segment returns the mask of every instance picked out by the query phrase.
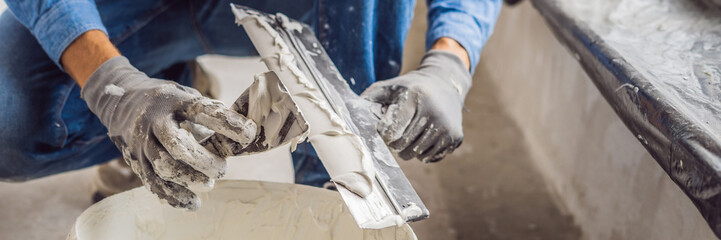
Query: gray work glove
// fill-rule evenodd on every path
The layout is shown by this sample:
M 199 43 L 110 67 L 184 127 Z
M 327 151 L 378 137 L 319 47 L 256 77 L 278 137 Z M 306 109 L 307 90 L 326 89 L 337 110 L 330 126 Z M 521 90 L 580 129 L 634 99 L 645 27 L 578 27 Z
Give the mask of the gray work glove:
M 471 78 L 470 74 L 459 57 L 452 53 L 440 50 L 431 50 L 424 57 L 419 68 L 401 76 L 391 79 L 374 83 L 361 96 L 371 101 L 382 105 L 382 115 L 377 127 L 379 133 L 391 149 L 399 151 L 398 155 L 405 160 L 416 158 L 424 162 L 434 162 L 440 160 L 460 146 L 463 138 L 462 125 L 462 112 L 464 99 L 471 85 Z
M 256 124 L 243 116 L 226 108 L 221 102 L 204 97 L 196 90 L 171 81 L 152 79 L 132 66 L 124 56 L 111 58 L 95 71 L 83 88 L 81 95 L 86 101 L 90 110 L 97 115 L 108 130 L 108 135 L 122 153 L 124 158 L 150 191 L 173 206 L 194 210 L 200 206 L 200 200 L 193 191 L 207 191 L 212 188 L 214 180 L 223 176 L 226 169 L 226 160 L 201 147 L 191 133 L 180 127 L 182 123 L 190 122 L 204 126 L 237 142 L 246 145 L 255 139 L 257 129 Z

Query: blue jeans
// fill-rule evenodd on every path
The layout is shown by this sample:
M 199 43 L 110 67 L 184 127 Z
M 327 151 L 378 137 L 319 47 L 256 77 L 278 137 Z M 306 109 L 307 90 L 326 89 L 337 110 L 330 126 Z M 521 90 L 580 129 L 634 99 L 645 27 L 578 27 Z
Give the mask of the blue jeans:
M 99 164 L 121 156 L 119 152 L 109 139 L 105 128 L 80 97 L 80 87 L 51 61 L 28 30 L 9 12 L 5 11 L 0 18 L 0 180 L 22 181 Z M 98 9 L 112 41 L 134 66 L 152 77 L 173 80 L 185 85 L 191 84 L 188 62 L 203 54 L 218 54 L 236 56 L 254 55 L 255 51 L 244 31 L 233 23 L 234 17 L 229 9 L 229 1 L 178 0 L 174 1 L 136 1 L 131 4 L 126 1 L 97 0 Z M 315 27 L 322 23 L 318 36 L 346 79 L 354 78 L 353 89 L 359 93 L 377 79 L 386 79 L 399 73 L 402 45 L 412 17 L 413 1 L 392 1 L 387 8 L 378 3 L 356 15 L 333 10 L 342 9 L 364 9 L 368 2 L 344 3 L 337 1 L 309 0 L 286 1 L 240 0 L 234 2 L 268 12 L 280 12 Z M 292 154 L 298 183 L 320 186 L 329 180 L 328 175 L 309 144 L 303 144 Z M 392 14 L 397 23 L 376 26 L 363 23 L 368 19 Z M 383 42 L 367 52 L 369 38 L 382 38 Z M 353 19 L 366 19 L 353 23 Z M 329 46 L 343 45 L 337 49 Z M 385 13 L 376 16 L 376 11 Z M 362 53 L 354 54 L 361 48 Z

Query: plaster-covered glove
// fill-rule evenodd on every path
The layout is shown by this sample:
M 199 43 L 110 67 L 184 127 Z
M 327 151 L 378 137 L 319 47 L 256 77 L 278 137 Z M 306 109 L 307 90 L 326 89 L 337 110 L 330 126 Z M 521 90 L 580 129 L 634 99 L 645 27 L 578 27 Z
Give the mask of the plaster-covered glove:
M 460 58 L 452 53 L 440 50 L 431 50 L 424 57 L 419 68 L 406 74 L 389 80 L 376 82 L 361 95 L 372 102 L 380 103 L 383 107 L 381 118 L 377 125 L 377 130 L 390 148 L 399 152 L 399 156 L 405 160 L 416 158 L 424 162 L 434 162 L 440 160 L 460 146 L 463 138 L 462 125 L 462 112 L 464 99 L 471 85 L 471 75 Z
M 192 191 L 206 191 L 212 188 L 214 180 L 223 176 L 226 169 L 225 159 L 212 153 L 201 146 L 191 133 L 179 126 L 186 121 L 201 125 L 242 144 L 247 144 L 254 140 L 257 130 L 256 124 L 243 116 L 226 108 L 221 102 L 201 96 L 199 92 L 171 81 L 152 79 L 132 66 L 126 58 L 119 56 L 107 61 L 95 71 L 83 88 L 81 95 L 86 101 L 91 111 L 96 114 L 107 128 L 109 137 L 121 151 L 124 158 L 150 191 L 173 206 L 194 210 L 200 206 L 200 200 Z

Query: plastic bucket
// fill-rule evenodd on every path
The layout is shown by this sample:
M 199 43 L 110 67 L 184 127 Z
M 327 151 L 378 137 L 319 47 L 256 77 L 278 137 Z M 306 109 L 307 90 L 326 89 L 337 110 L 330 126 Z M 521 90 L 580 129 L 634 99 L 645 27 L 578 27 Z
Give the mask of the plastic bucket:
M 139 188 L 112 196 L 91 206 L 79 216 L 67 239 L 91 240 L 108 239 L 244 239 L 417 239 L 408 225 L 377 230 L 369 230 L 361 229 L 357 226 L 337 192 L 318 188 L 291 184 L 233 180 L 231 181 L 218 181 L 211 192 L 201 194 L 202 207 L 194 212 L 170 207 L 144 188 Z

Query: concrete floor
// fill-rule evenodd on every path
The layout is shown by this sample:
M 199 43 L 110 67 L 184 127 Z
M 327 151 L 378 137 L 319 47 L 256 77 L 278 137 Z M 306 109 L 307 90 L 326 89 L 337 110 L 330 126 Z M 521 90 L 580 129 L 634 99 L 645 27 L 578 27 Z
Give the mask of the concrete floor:
M 524 138 L 518 127 L 500 106 L 494 86 L 486 69 L 479 68 L 474 76 L 474 85 L 465 104 L 469 111 L 464 116 L 465 139 L 462 146 L 453 154 L 443 161 L 435 164 L 423 164 L 416 161 L 400 162 L 402 167 L 431 212 L 431 219 L 411 224 L 420 239 L 580 239 L 580 232 L 571 219 L 558 207 L 539 174 L 533 166 Z M 95 175 L 94 167 L 23 183 L 0 183 L 0 194 L 4 201 L 0 206 L 0 239 L 62 239 L 67 233 L 75 219 L 84 209 L 90 206 L 91 180 Z M 229 102 L 248 84 L 252 74 L 261 71 L 262 67 L 255 59 L 230 59 L 212 56 L 201 61 L 222 80 L 221 100 Z M 268 157 L 259 156 L 231 161 L 231 171 L 235 178 L 288 182 L 292 180 L 292 171 L 285 152 L 277 152 Z M 417 64 L 424 50 L 422 41 L 408 41 L 406 48 L 404 72 L 411 69 Z M 424 39 L 425 23 L 425 8 L 420 0 L 409 39 Z M 246 77 L 235 74 L 243 72 L 250 73 Z M 486 47 L 493 48 L 492 39 Z M 268 163 L 267 159 L 275 159 L 274 163 Z

